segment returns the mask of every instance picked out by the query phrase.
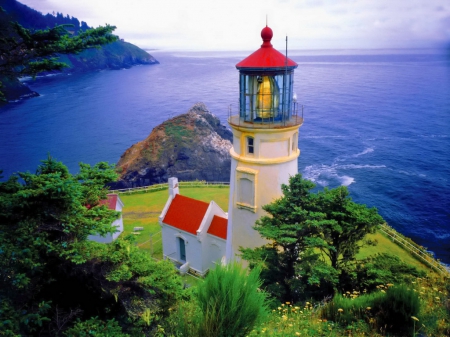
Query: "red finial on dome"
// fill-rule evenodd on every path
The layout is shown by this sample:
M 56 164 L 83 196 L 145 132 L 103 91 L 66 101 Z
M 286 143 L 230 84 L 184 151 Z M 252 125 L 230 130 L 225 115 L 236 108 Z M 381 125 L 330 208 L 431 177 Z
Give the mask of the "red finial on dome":
M 263 40 L 263 43 L 261 47 L 270 47 L 273 45 L 270 43 L 273 36 L 273 32 L 271 28 L 266 25 L 267 26 L 263 28 L 261 32 L 261 36 Z

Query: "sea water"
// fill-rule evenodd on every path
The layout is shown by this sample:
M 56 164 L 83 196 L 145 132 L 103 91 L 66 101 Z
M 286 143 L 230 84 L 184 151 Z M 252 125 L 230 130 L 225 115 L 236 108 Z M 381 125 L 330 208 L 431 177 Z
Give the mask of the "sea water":
M 347 185 L 354 200 L 377 208 L 387 223 L 429 249 L 445 262 L 450 262 L 450 62 L 444 51 L 426 50 L 363 50 L 293 51 L 288 55 L 300 65 L 295 71 L 295 90 L 299 103 L 303 105 L 304 123 L 300 129 L 299 144 L 300 149 L 299 172 L 322 188 Z M 25 82 L 42 96 L 13 103 L 0 109 L 0 166 L 5 177 L 17 171 L 34 171 L 41 160 L 49 155 L 64 162 L 73 173 L 77 172 L 78 162 L 95 163 L 101 161 L 117 162 L 123 152 L 133 144 L 146 138 L 154 127 L 169 118 L 187 111 L 195 102 L 202 102 L 225 123 L 230 109 L 235 115 L 238 105 L 238 72 L 234 65 L 251 52 L 157 52 L 150 52 L 160 61 L 159 65 L 139 66 L 129 69 L 43 77 Z

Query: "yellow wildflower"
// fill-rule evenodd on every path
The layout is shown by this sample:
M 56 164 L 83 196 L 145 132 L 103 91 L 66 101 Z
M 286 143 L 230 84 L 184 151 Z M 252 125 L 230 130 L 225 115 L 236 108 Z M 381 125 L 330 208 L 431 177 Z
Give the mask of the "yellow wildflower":
M 420 320 L 416 317 L 415 316 L 411 316 L 412 319 L 416 321 L 418 321 Z

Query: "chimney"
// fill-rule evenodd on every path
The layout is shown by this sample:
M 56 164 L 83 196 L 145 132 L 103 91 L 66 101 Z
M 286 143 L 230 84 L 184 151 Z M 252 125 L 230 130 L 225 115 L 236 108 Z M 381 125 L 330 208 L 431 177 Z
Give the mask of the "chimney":
M 169 196 L 173 199 L 177 193 L 178 195 L 179 193 L 179 189 L 178 180 L 176 177 L 172 177 L 168 179 L 169 192 Z

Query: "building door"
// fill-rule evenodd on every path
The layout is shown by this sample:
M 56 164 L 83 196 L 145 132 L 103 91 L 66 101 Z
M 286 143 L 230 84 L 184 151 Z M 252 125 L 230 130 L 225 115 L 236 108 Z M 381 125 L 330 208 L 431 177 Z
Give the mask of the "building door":
M 180 261 L 186 261 L 186 254 L 185 243 L 184 239 L 178 237 L 179 243 Z

